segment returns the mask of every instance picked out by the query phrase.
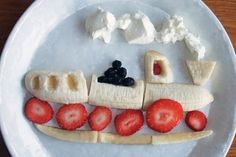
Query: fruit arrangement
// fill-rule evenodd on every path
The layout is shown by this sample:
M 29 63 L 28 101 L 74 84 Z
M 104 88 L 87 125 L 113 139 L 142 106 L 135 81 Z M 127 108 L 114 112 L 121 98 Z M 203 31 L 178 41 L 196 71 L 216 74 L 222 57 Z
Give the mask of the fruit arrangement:
M 179 142 L 199 139 L 213 134 L 211 130 L 203 131 L 207 124 L 207 118 L 199 109 L 210 103 L 214 100 L 212 94 L 205 89 L 198 86 L 182 84 L 169 84 L 166 82 L 172 82 L 172 72 L 170 68 L 168 60 L 159 53 L 156 54 L 152 51 L 146 53 L 145 60 L 145 69 L 146 81 L 146 86 L 144 86 L 144 81 L 126 77 L 128 71 L 122 65 L 121 61 L 116 60 L 112 62 L 112 66 L 104 72 L 104 76 L 97 77 L 93 75 L 89 93 L 87 88 L 86 81 L 82 72 L 67 72 L 63 73 L 57 72 L 50 72 L 34 71 L 27 74 L 25 79 L 26 87 L 35 97 L 30 98 L 26 103 L 25 108 L 25 114 L 28 119 L 35 124 L 38 129 L 46 134 L 62 140 L 76 141 L 94 143 L 100 142 L 102 143 L 125 144 L 162 144 Z M 139 135 L 131 136 L 140 130 L 145 124 L 145 120 L 148 127 L 154 131 L 161 133 L 165 133 L 169 132 L 177 126 L 182 121 L 185 121 L 187 127 L 197 132 L 156 135 Z M 55 113 L 55 118 L 60 128 L 49 127 L 41 124 L 48 123 L 54 116 L 54 112 L 49 102 L 55 102 L 63 104 Z M 111 125 L 113 115 L 111 108 L 122 109 L 115 117 L 113 121 L 116 133 L 103 133 L 102 131 Z M 89 124 L 91 131 L 85 131 L 77 130 L 87 123 Z M 93 110 L 89 113 L 86 108 L 85 102 L 95 106 Z M 184 112 L 187 111 L 187 113 L 184 120 Z

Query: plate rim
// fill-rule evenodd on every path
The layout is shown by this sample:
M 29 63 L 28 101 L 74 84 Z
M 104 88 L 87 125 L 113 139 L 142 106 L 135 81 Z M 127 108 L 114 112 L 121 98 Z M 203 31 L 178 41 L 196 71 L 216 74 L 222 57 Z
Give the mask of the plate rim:
M 229 53 L 232 59 L 234 71 L 235 75 L 236 73 L 236 56 L 235 51 L 233 47 L 233 45 L 228 34 L 225 29 L 223 25 L 213 12 L 202 0 L 200 0 L 200 5 L 207 10 L 212 19 L 214 19 L 218 26 L 220 26 L 220 27 L 225 35 L 226 36 L 226 40 L 229 45 L 230 50 Z M 222 155 L 226 156 L 231 146 L 234 139 L 234 137 L 236 133 L 236 107 L 235 105 L 234 111 L 233 128 L 230 132 L 230 135 L 228 137 L 227 142 L 228 140 L 227 144 L 228 142 L 227 148 L 223 150 L 224 152 L 224 154 Z
M 11 48 L 11 43 L 14 39 L 14 37 L 20 29 L 20 27 L 27 18 L 28 14 L 30 14 L 34 9 L 36 7 L 41 4 L 44 0 L 36 0 L 27 8 L 17 21 L 10 33 L 5 43 L 1 54 L 0 63 L 0 74 L 2 73 L 5 62 L 5 58 L 7 57 L 7 52 L 9 48 L 10 46 Z M 226 41 L 229 47 L 229 53 L 232 59 L 234 72 L 236 75 L 236 54 L 229 36 L 225 29 L 223 25 L 209 7 L 201 0 L 197 0 L 201 6 L 202 7 L 207 10 L 210 16 L 222 30 L 222 32 L 225 36 L 226 38 L 225 42 Z M 3 140 L 5 143 L 9 152 L 12 156 L 18 156 L 18 154 L 15 150 L 14 148 L 9 141 L 7 131 L 4 125 L 4 120 L 0 115 L 0 130 L 2 134 Z M 233 138 L 236 132 L 236 123 L 234 123 L 233 128 L 228 136 L 227 143 L 228 143 L 226 149 L 222 150 L 224 151 L 224 156 L 226 156 L 226 155 L 229 150 L 234 138 Z M 234 117 L 233 122 L 236 122 L 236 106 L 234 109 Z M 4 105 L 2 103 L 2 94 L 0 89 L 0 105 Z M 2 75 L 0 75 L 0 80 L 2 80 Z
M 14 39 L 15 34 L 20 30 L 20 26 L 22 25 L 24 21 L 33 9 L 38 5 L 44 1 L 45 0 L 36 0 L 28 6 L 28 7 L 19 18 L 15 24 L 8 37 L 5 43 L 1 54 L 0 61 L 0 74 L 2 73 L 5 62 L 5 59 L 7 55 L 7 51 L 11 44 L 11 43 Z M 9 152 L 11 156 L 13 156 L 18 157 L 18 153 L 16 152 L 14 148 L 11 144 L 8 138 L 7 130 L 6 129 L 4 125 L 4 120 L 0 115 L 0 130 L 2 135 L 3 141 L 4 141 Z M 2 96 L 1 89 L 0 90 L 0 106 L 3 105 L 2 102 Z M 2 75 L 0 75 L 0 80 L 2 80 Z M 1 88 L 1 85 L 0 87 Z

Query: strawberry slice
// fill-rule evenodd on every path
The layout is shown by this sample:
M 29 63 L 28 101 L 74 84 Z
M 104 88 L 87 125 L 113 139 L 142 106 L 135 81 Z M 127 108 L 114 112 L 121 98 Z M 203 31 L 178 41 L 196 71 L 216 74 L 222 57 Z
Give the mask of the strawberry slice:
M 62 129 L 69 130 L 74 130 L 78 128 L 79 128 L 85 124 L 87 117 L 87 112 L 85 107 L 81 104 L 70 104 L 66 105 L 61 106 L 58 111 L 56 114 L 56 119 L 58 124 Z
M 97 106 L 89 115 L 88 119 L 89 125 L 91 129 L 96 131 L 100 131 L 106 128 L 111 121 L 112 117 L 112 113 L 110 109 L 106 107 L 103 107 Z
M 25 108 L 25 114 L 27 118 L 31 121 L 35 123 L 42 124 L 47 122 L 52 119 L 53 115 L 53 110 L 49 103 L 45 101 L 43 101 L 35 97 L 32 97 L 34 98 L 30 98 L 26 103 Z
M 144 123 L 144 119 L 142 111 L 138 110 L 133 110 L 129 109 L 124 111 L 115 117 L 115 127 L 118 134 L 124 136 L 128 136 L 133 134 L 139 130 L 140 130 Z
M 154 62 L 153 67 L 153 74 L 156 75 L 160 75 L 162 71 L 161 67 L 158 62 Z
M 153 104 L 148 107 L 146 114 L 146 119 L 148 127 L 156 131 L 163 133 L 169 132 L 171 130 L 176 126 L 177 126 L 183 117 L 183 109 L 181 105 L 177 102 L 169 99 L 162 99 L 155 101 Z
M 185 120 L 186 123 L 192 130 L 197 131 L 201 131 L 205 128 L 207 123 L 207 119 L 205 115 L 205 114 L 200 111 L 194 110 L 195 111 L 191 111 L 187 113 Z

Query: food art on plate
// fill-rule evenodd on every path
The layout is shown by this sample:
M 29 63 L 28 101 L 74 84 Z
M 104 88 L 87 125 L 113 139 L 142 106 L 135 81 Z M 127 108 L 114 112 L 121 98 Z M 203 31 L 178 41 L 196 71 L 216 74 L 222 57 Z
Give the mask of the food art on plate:
M 213 73 L 216 62 L 203 60 L 206 51 L 199 38 L 191 33 L 185 26 L 182 17 L 175 15 L 164 20 L 161 30 L 157 31 L 147 15 L 140 11 L 133 14 L 126 13 L 122 16 L 117 18 L 110 12 L 98 8 L 95 12 L 88 16 L 85 23 L 86 30 L 93 39 L 101 39 L 108 44 L 112 38 L 112 32 L 116 29 L 123 31 L 124 37 L 128 44 L 148 44 L 154 42 L 161 44 L 173 43 L 183 40 L 195 60 L 186 60 L 186 64 L 188 71 L 192 78 L 194 84 L 185 84 L 175 83 L 171 65 L 168 59 L 165 55 L 154 50 L 147 51 L 143 57 L 144 65 L 145 80 L 137 80 L 129 76 L 128 69 L 118 60 L 114 60 L 109 68 L 105 67 L 103 75 L 93 74 L 91 78 L 90 86 L 87 86 L 87 82 L 84 76 L 85 71 L 64 71 L 32 70 L 27 73 L 25 77 L 25 86 L 29 93 L 33 95 L 25 104 L 24 112 L 29 121 L 33 122 L 36 128 L 43 133 L 49 136 L 62 140 L 85 143 L 98 143 L 121 144 L 137 145 L 150 144 L 154 145 L 184 142 L 201 139 L 209 136 L 214 132 L 211 130 L 205 130 L 208 121 L 206 115 L 199 110 L 214 101 L 214 95 L 202 86 L 209 80 Z M 179 125 L 181 121 L 185 121 L 186 125 L 193 131 L 191 132 L 168 133 Z M 135 134 L 145 125 L 159 134 Z M 44 124 L 53 119 L 54 117 L 59 127 L 52 127 Z M 114 125 L 116 131 L 111 133 L 102 131 L 110 125 Z M 54 111 L 50 103 L 62 104 L 57 111 Z M 112 120 L 113 113 L 111 109 L 119 109 L 120 113 Z M 92 111 L 88 112 L 84 103 L 95 106 Z M 89 124 L 90 130 L 77 130 L 87 123 Z

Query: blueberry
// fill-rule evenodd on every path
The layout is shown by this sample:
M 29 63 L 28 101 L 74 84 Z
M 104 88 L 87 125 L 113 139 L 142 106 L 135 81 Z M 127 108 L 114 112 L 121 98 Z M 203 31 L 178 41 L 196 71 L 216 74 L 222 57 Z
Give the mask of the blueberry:
M 101 83 L 104 83 L 105 79 L 106 80 L 105 76 L 102 76 L 98 77 L 97 81 Z
M 113 80 L 113 77 L 107 77 L 106 82 L 107 83 L 112 84 Z
M 113 68 L 118 69 L 120 68 L 122 64 L 121 61 L 117 60 L 115 60 L 114 62 L 113 60 L 112 66 Z
M 123 67 L 122 67 L 118 69 L 117 73 L 120 77 L 125 78 L 127 74 L 127 70 Z
M 112 81 L 112 84 L 117 85 L 121 85 L 122 84 L 123 78 L 122 78 L 118 76 L 119 77 L 114 77 Z
M 124 79 L 122 83 L 122 85 L 127 86 L 133 86 L 135 82 L 133 78 L 129 77 L 128 77 Z
M 104 75 L 107 77 L 113 77 L 116 73 L 117 75 L 117 70 L 113 68 L 109 68 L 109 69 L 105 71 Z

